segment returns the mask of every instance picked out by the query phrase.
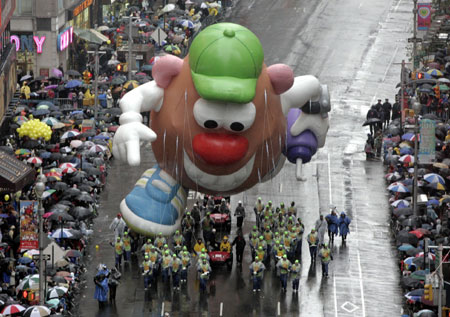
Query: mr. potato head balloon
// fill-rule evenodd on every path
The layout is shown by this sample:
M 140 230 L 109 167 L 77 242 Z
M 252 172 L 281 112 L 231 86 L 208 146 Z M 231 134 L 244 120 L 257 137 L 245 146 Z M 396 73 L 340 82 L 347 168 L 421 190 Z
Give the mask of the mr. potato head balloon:
M 318 149 L 324 145 L 328 126 L 328 113 L 330 109 L 328 89 L 313 76 L 294 77 L 292 70 L 286 65 L 281 64 L 266 66 L 260 41 L 250 30 L 237 24 L 219 23 L 208 27 L 198 34 L 191 45 L 188 56 L 183 59 L 169 55 L 159 58 L 153 68 L 154 80 L 138 87 L 126 94 L 119 103 L 121 108 L 120 125 L 114 138 L 113 154 L 133 166 L 140 164 L 140 140 L 150 140 L 158 164 L 145 172 L 137 182 L 134 188 L 121 203 L 121 212 L 129 227 L 142 234 L 151 235 L 159 233 L 169 235 L 179 228 L 189 189 L 211 194 L 231 195 L 241 192 L 276 175 L 284 164 L 286 158 L 297 165 L 297 178 L 301 173 L 301 165 L 308 162 Z M 141 112 L 151 111 L 151 128 L 142 124 Z

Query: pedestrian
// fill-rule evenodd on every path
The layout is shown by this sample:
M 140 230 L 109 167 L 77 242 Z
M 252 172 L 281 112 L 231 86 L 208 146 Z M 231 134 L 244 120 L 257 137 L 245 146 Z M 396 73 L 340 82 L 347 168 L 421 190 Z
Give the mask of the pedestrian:
M 124 262 L 129 262 L 131 258 L 131 239 L 129 236 L 127 231 L 126 232 L 125 230 L 124 235 L 122 240 L 123 244 L 124 258 Z
M 116 268 L 119 268 L 121 264 L 123 251 L 123 243 L 121 240 L 120 236 L 118 236 L 115 243 L 114 247 L 115 253 L 115 264 Z
M 198 238 L 196 244 L 194 246 L 194 250 L 197 255 L 198 255 L 202 252 L 200 251 L 205 248 L 205 244 L 203 242 L 201 238 Z
M 24 81 L 20 90 L 21 98 L 26 100 L 30 99 L 30 95 L 31 91 L 27 81 Z
M 301 259 L 302 255 L 302 241 L 304 230 L 304 225 L 299 217 L 297 220 L 296 227 L 295 225 L 294 230 L 296 233 L 296 248 L 295 252 L 296 256 L 297 259 Z
M 320 215 L 319 219 L 317 220 L 315 224 L 315 228 L 317 232 L 318 236 L 318 242 L 319 248 L 324 242 L 324 238 L 325 234 L 328 230 L 328 226 L 327 222 L 324 218 L 323 215 Z
M 317 245 L 317 241 L 318 239 L 317 234 L 315 229 L 313 228 L 310 233 L 307 237 L 307 241 L 309 245 L 310 254 L 311 258 L 311 262 L 314 262 L 314 264 L 316 259 Z
M 206 291 L 207 283 L 208 282 L 211 270 L 210 264 L 208 262 L 206 256 L 202 257 L 198 264 L 197 269 L 199 273 L 200 283 L 200 288 L 201 292 L 205 292 Z
M 235 246 L 236 250 L 236 256 L 237 262 L 240 266 L 242 264 L 243 254 L 246 244 L 245 238 L 244 237 L 242 233 L 242 230 L 238 230 L 238 234 L 235 238 L 232 243 L 232 246 Z
M 244 217 L 245 219 L 245 209 L 242 205 L 242 201 L 240 201 L 239 200 L 238 205 L 235 210 L 234 216 L 236 216 L 237 222 L 237 228 L 242 228 Z
M 299 284 L 299 280 L 301 276 L 301 265 L 298 259 L 297 258 L 291 268 L 292 285 L 293 291 L 294 292 L 298 292 Z
M 107 300 L 108 290 L 109 292 L 107 275 L 109 275 L 109 271 L 107 270 L 105 265 L 99 265 L 99 269 L 97 273 L 94 278 L 95 287 L 94 298 L 98 301 L 100 310 L 104 307 Z
M 181 281 L 182 283 L 186 283 L 187 281 L 188 274 L 188 269 L 190 265 L 191 260 L 189 251 L 187 249 L 182 252 L 181 260 L 182 264 L 181 275 Z
M 399 98 L 396 98 L 396 100 L 392 107 L 392 113 L 391 117 L 392 121 L 397 119 L 401 118 L 401 108 L 400 104 L 397 99 Z
M 180 290 L 180 275 L 182 267 L 182 262 L 180 258 L 175 254 L 177 253 L 173 253 L 171 265 L 171 269 L 172 281 L 173 290 Z
M 113 106 L 113 97 L 110 89 L 108 89 L 106 94 L 107 108 L 112 108 Z
M 259 196 L 255 204 L 254 210 L 256 221 L 256 225 L 259 229 L 260 225 L 260 218 L 262 213 L 264 209 L 264 205 L 262 202 L 261 196 L 260 198 Z
M 109 295 L 110 302 L 115 304 L 116 291 L 119 284 L 120 284 L 119 280 L 121 276 L 121 274 L 116 268 L 112 268 L 108 279 Z
M 249 267 L 253 282 L 253 292 L 260 291 L 261 291 L 261 286 L 264 270 L 266 269 L 265 266 L 258 257 L 256 257 Z
M 203 219 L 201 223 L 202 223 L 202 228 L 204 241 L 210 241 L 210 237 L 213 227 L 213 221 L 210 216 L 212 214 L 208 211 L 206 215 Z
M 379 114 L 377 110 L 376 109 L 375 105 L 372 105 L 368 112 L 367 111 L 366 120 L 373 119 L 379 119 Z M 372 136 L 376 129 L 377 131 L 376 126 L 377 126 L 376 123 L 372 123 L 374 124 L 369 124 L 370 129 L 370 133 Z
M 347 234 L 349 234 L 350 233 L 349 226 L 351 222 L 351 220 L 350 218 L 346 216 L 345 212 L 341 212 L 339 220 L 339 234 L 342 238 L 342 243 L 345 243 L 346 241 Z
M 289 212 L 292 216 L 296 217 L 297 213 L 297 207 L 295 207 L 295 202 L 293 201 L 292 200 L 291 205 L 288 209 L 288 214 Z
M 115 239 L 116 241 L 118 236 L 122 237 L 125 230 L 126 224 L 124 220 L 123 221 L 122 216 L 119 212 L 110 224 L 109 228 L 114 231 L 115 236 L 114 240 Z
M 151 287 L 151 283 L 153 282 L 153 274 L 154 264 L 150 259 L 148 255 L 145 255 L 144 260 L 142 263 L 141 267 L 142 271 L 142 274 L 144 278 L 144 290 L 148 290 L 148 287 Z
M 386 98 L 385 101 L 382 106 L 383 112 L 383 122 L 384 128 L 387 128 L 389 124 L 391 116 L 392 105 L 390 103 L 388 98 Z
M 190 212 L 187 212 L 186 215 L 182 221 L 182 224 L 181 224 L 183 232 L 185 242 L 189 252 L 193 251 L 192 250 L 192 242 L 193 232 L 195 227 L 195 223 L 194 219 L 191 215 Z
M 336 207 L 333 207 L 330 214 L 325 217 L 326 220 L 328 225 L 328 236 L 331 244 L 332 243 L 333 245 L 334 241 L 334 236 L 338 234 L 338 218 L 336 212 Z
M 172 239 L 173 241 L 173 248 L 176 254 L 177 254 L 182 251 L 184 242 L 184 240 L 183 236 L 178 229 L 176 231 Z
M 328 244 L 324 243 L 319 253 L 320 259 L 321 257 L 322 271 L 322 276 L 328 277 L 328 269 L 329 263 L 332 259 L 331 251 L 328 246 Z
M 291 268 L 291 262 L 287 259 L 287 255 L 285 254 L 281 260 L 277 263 L 277 268 L 279 269 L 279 273 L 282 291 L 286 292 L 287 286 L 287 280 L 289 272 Z
M 159 232 L 154 242 L 155 247 L 160 251 L 162 251 L 165 244 L 167 243 L 166 239 L 162 234 L 162 232 Z

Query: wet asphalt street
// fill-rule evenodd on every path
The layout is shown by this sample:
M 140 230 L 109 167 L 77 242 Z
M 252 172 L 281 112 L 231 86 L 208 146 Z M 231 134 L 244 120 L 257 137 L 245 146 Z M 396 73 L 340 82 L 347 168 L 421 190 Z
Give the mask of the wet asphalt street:
M 233 210 L 238 200 L 243 200 L 247 211 L 244 230 L 246 235 L 254 223 L 253 204 L 259 195 L 266 202 L 271 199 L 275 204 L 296 201 L 300 215 L 308 233 L 321 213 L 328 213 L 329 204 L 336 205 L 339 211 L 345 210 L 352 219 L 347 245 L 343 246 L 338 238 L 333 248 L 334 260 L 330 266 L 330 278 L 321 278 L 320 265 L 311 266 L 306 241 L 303 246 L 303 263 L 299 294 L 294 296 L 289 286 L 286 294 L 281 292 L 279 281 L 271 271 L 265 273 L 262 293 L 253 294 L 249 277 L 250 248 L 246 248 L 242 272 L 234 265 L 231 273 L 224 268 L 213 271 L 213 284 L 207 296 L 200 296 L 198 282 L 192 269 L 187 287 L 172 295 L 171 289 L 159 283 L 157 288 L 145 293 L 136 258 L 130 265 L 123 266 L 121 284 L 118 289 L 116 303 L 100 311 L 93 297 L 94 289 L 93 274 L 98 263 L 106 263 L 110 268 L 114 265 L 113 248 L 108 244 L 114 236 L 108 227 L 116 213 L 120 202 L 131 189 L 143 171 L 155 162 L 148 145 L 144 150 L 146 156 L 139 168 L 132 168 L 114 160 L 108 176 L 108 183 L 101 199 L 100 216 L 95 220 L 94 232 L 89 248 L 87 283 L 80 308 L 80 316 L 161 316 L 161 312 L 169 312 L 171 316 L 221 316 L 246 316 L 400 316 L 402 301 L 397 263 L 389 232 L 389 215 L 383 168 L 379 162 L 366 162 L 363 150 L 367 129 L 361 127 L 368 109 L 378 98 L 394 100 L 395 87 L 400 77 L 400 61 L 406 57 L 405 46 L 412 29 L 412 4 L 405 1 L 378 0 L 316 1 L 292 0 L 241 0 L 232 13 L 231 21 L 249 27 L 260 39 L 264 48 L 266 64 L 285 63 L 293 68 L 296 75 L 313 74 L 330 87 L 332 102 L 329 131 L 326 145 L 304 169 L 305 182 L 297 182 L 294 177 L 296 168 L 288 163 L 276 178 L 232 198 Z

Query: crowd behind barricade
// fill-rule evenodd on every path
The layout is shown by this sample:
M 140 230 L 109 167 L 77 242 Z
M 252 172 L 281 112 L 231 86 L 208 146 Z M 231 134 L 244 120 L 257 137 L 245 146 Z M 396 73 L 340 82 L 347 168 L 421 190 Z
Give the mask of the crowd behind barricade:
M 404 89 L 400 89 L 396 96 L 394 105 L 381 104 L 381 100 L 369 110 L 365 124 L 370 126 L 365 151 L 368 159 L 382 158 L 387 170 L 385 177 L 388 184 L 389 198 L 392 215 L 391 223 L 399 254 L 399 265 L 401 273 L 401 283 L 405 296 L 405 316 L 422 313 L 437 316 L 437 287 L 431 283 L 441 262 L 436 246 L 450 246 L 450 197 L 447 192 L 450 176 L 450 126 L 448 122 L 449 72 L 450 68 L 446 49 L 438 49 L 431 60 L 425 63 L 423 67 L 414 73 L 410 73 L 409 79 L 404 83 Z M 415 163 L 414 151 L 416 137 L 419 148 L 421 139 L 419 128 L 421 122 L 426 119 L 430 120 L 435 130 L 435 157 L 433 161 L 426 163 L 419 158 L 417 165 L 417 190 L 414 194 Z M 444 250 L 443 261 L 447 263 L 448 253 Z M 413 195 L 417 196 L 417 207 L 413 205 Z M 434 301 L 429 292 L 434 292 Z M 404 112 L 402 121 L 402 107 Z

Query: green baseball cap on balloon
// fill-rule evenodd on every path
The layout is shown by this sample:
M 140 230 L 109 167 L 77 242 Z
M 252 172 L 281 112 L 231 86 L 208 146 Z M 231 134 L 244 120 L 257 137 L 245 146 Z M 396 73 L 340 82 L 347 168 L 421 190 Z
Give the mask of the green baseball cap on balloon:
M 198 34 L 195 38 L 190 48 L 189 57 L 189 62 L 192 76 L 195 87 L 200 96 L 205 99 L 238 103 L 247 103 L 254 99 L 257 81 L 262 69 L 264 57 L 262 46 L 258 38 L 248 29 L 240 25 L 229 23 L 219 23 L 208 27 Z

